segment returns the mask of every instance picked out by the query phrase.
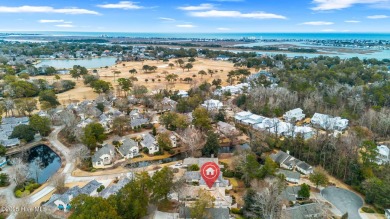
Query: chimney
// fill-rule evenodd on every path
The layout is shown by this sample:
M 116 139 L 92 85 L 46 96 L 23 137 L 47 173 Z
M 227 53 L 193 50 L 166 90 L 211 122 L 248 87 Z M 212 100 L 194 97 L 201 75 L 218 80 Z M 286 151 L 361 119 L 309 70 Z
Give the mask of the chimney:
M 211 158 L 214 158 L 214 154 L 211 154 Z
M 290 155 L 290 151 L 288 150 L 285 152 L 289 155 Z

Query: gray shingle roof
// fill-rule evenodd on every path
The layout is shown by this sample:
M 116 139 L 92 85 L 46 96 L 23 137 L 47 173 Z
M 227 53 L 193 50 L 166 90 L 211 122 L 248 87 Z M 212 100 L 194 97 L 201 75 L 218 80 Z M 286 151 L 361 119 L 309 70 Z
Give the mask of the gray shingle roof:
M 287 159 L 285 158 L 289 158 L 287 157 L 291 156 L 286 153 L 282 151 L 280 151 L 276 154 L 271 154 L 270 157 L 272 160 L 280 164 L 281 163 Z
M 96 181 L 96 180 L 92 180 L 94 181 L 91 181 L 83 187 L 82 186 L 81 193 L 86 194 L 90 194 L 100 187 L 102 184 Z
M 101 156 L 105 154 L 110 154 L 110 150 L 111 151 L 115 152 L 115 149 L 113 145 L 109 144 L 105 144 L 104 146 L 97 151 L 95 153 L 92 157 L 92 162 L 97 162 L 99 161 Z
M 118 148 L 118 149 L 122 155 L 127 155 L 133 147 L 138 147 L 138 143 L 132 139 L 128 138 L 126 138 L 123 142 L 122 146 Z
M 301 161 L 297 163 L 297 166 L 302 169 L 307 171 L 312 169 L 312 166 L 311 166 L 305 162 L 303 161 Z
M 145 134 L 145 137 L 144 135 L 142 142 L 141 140 L 141 145 L 144 147 L 150 147 L 155 145 L 155 141 L 156 141 L 154 137 L 151 134 L 147 133 L 149 134 Z
M 277 173 L 279 174 L 283 174 L 286 178 L 292 178 L 298 180 L 300 179 L 300 173 L 287 170 L 280 169 Z
M 134 128 L 142 125 L 148 123 L 149 120 L 145 118 L 133 118 L 135 119 L 131 119 L 130 124 L 131 128 Z
M 321 209 L 319 205 L 316 203 L 310 203 L 312 204 L 307 204 L 299 206 L 288 208 L 284 209 L 282 213 L 283 218 L 296 219 L 319 218 L 323 218 L 318 216 L 321 212 Z
M 110 186 L 104 189 L 100 194 L 100 196 L 106 199 L 107 198 L 112 195 L 114 195 L 127 184 L 130 182 L 130 179 L 126 177 L 120 180 L 119 180 L 117 184 Z
M 215 219 L 229 219 L 229 209 L 227 208 L 206 208 L 205 210 L 207 211 L 207 215 L 204 219 L 212 218 Z M 182 206 L 180 206 L 179 213 L 179 218 L 191 219 L 191 215 L 190 208 Z

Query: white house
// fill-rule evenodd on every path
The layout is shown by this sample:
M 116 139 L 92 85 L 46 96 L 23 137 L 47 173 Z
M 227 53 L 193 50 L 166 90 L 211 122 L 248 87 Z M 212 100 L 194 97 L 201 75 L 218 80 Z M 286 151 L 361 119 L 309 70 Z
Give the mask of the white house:
M 336 117 L 332 118 L 331 116 L 325 114 L 315 113 L 312 118 L 311 121 L 314 127 L 315 126 L 319 127 L 326 130 L 331 130 L 342 131 L 348 127 L 348 125 L 349 121 L 347 119 L 343 119 L 340 117 Z
M 133 158 L 139 155 L 139 147 L 137 142 L 132 139 L 128 138 L 125 138 L 121 143 L 123 144 L 118 148 L 118 152 L 124 157 L 128 159 Z
M 92 157 L 92 164 L 94 168 L 104 168 L 111 165 L 114 162 L 115 156 L 116 155 L 114 146 L 109 144 L 105 144 L 102 148 L 98 149 Z
M 254 115 L 250 112 L 246 111 L 241 111 L 243 112 L 236 113 L 234 117 L 236 121 L 237 122 L 241 122 L 246 119 L 252 115 Z
M 264 119 L 266 119 L 265 117 L 254 114 L 253 114 L 246 118 L 247 119 L 242 120 L 242 123 L 248 125 L 253 126 L 257 124 L 262 123 Z
M 306 175 L 314 173 L 313 172 L 313 167 L 306 163 L 307 162 L 301 161 L 297 163 L 296 166 L 296 170 L 297 170 Z
M 297 108 L 286 112 L 283 116 L 284 120 L 288 122 L 293 122 L 301 120 L 305 118 L 305 114 L 303 114 L 303 110 L 301 108 Z
M 188 97 L 188 92 L 183 90 L 179 90 L 179 91 L 177 95 L 181 97 Z
M 377 146 L 378 155 L 377 156 L 377 164 L 381 165 L 383 164 L 390 163 L 390 150 L 388 146 L 384 145 L 379 145 L 381 146 Z
M 219 110 L 223 108 L 223 104 L 222 102 L 218 100 L 210 99 L 211 100 L 207 100 L 201 105 L 204 107 L 208 110 L 212 111 L 213 110 Z
M 148 148 L 149 152 L 149 154 L 153 154 L 159 151 L 159 147 L 157 142 L 155 138 L 150 134 L 149 133 L 144 135 L 143 134 L 143 139 L 140 143 L 142 148 Z
M 176 136 L 172 133 L 170 135 L 170 140 L 173 148 L 176 148 L 177 146 L 177 140 Z

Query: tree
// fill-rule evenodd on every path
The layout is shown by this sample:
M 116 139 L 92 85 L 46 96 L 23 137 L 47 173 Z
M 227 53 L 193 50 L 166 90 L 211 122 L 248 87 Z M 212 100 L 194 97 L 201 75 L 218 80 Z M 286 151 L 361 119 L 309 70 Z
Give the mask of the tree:
M 113 121 L 113 128 L 114 132 L 118 134 L 120 136 L 122 136 L 125 129 L 129 124 L 130 121 L 128 117 L 124 116 L 118 116 L 120 117 L 115 117 Z
M 7 148 L 0 144 L 0 156 L 4 156 L 6 154 Z
M 185 67 L 188 71 L 193 68 L 193 65 L 191 63 L 187 63 L 185 66 Z
M 88 219 L 97 218 L 116 219 L 120 219 L 116 210 L 109 202 L 108 200 L 104 199 L 101 197 L 93 197 L 83 194 L 81 194 L 73 199 L 71 202 L 71 208 L 73 211 L 69 218 L 72 219 L 76 219 L 83 218 Z
M 89 123 L 83 130 L 84 134 L 82 137 L 82 141 L 89 149 L 94 150 L 96 147 L 98 143 L 102 143 L 106 138 L 106 134 L 104 133 L 105 131 L 103 127 L 100 123 Z
M 160 151 L 164 151 L 162 150 L 169 151 L 172 147 L 172 143 L 170 139 L 170 136 L 168 132 L 163 132 L 165 133 L 160 133 L 157 138 L 157 141 L 160 148 Z
M 188 62 L 192 62 L 191 63 L 196 61 L 194 57 L 192 57 L 188 59 Z
M 125 96 L 127 96 L 128 92 L 132 89 L 131 88 L 133 85 L 132 81 L 129 79 L 123 78 L 119 78 L 118 81 L 119 85 L 122 91 L 123 90 L 125 92 Z
M 241 174 L 241 178 L 244 182 L 246 186 L 249 186 L 251 181 L 256 178 L 259 178 L 260 172 L 260 165 L 255 154 L 253 152 L 243 151 L 243 153 L 242 153 L 235 158 L 234 163 L 235 171 Z
M 129 73 L 132 74 L 136 74 L 137 72 L 137 70 L 133 68 L 134 69 L 129 70 Z
M 317 167 L 314 171 L 309 177 L 309 180 L 316 185 L 316 188 L 318 188 L 318 186 L 326 186 L 329 182 L 329 180 L 325 171 L 325 170 L 320 167 Z
M 152 131 L 153 136 L 156 136 L 157 135 L 157 131 L 155 126 L 153 126 Z
M 207 72 L 203 70 L 202 70 L 197 73 L 202 76 L 201 77 L 202 79 L 204 75 L 207 75 Z
M 210 119 L 208 111 L 203 107 L 197 107 L 193 112 L 193 122 L 194 126 L 202 130 L 206 130 L 206 131 L 211 129 L 211 119 Z
M 99 80 L 97 79 L 99 78 L 94 75 L 85 75 L 83 76 L 84 82 L 82 82 L 86 85 L 92 85 L 95 81 Z
M 55 108 L 57 106 L 61 104 L 58 101 L 57 97 L 54 92 L 53 90 L 44 90 L 39 93 L 39 100 L 43 109 Z
M 169 63 L 168 65 L 171 69 L 175 66 L 174 65 L 173 63 Z
M 9 175 L 5 173 L 0 173 L 0 187 L 4 187 L 9 185 L 10 183 L 9 179 Z
M 107 82 L 102 80 L 98 80 L 94 82 L 91 85 L 92 89 L 93 88 L 96 93 L 100 94 L 102 93 L 106 93 L 112 89 L 112 86 L 110 82 Z
M 153 200 L 158 201 L 162 199 L 166 200 L 168 199 L 168 195 L 171 190 L 173 186 L 173 179 L 174 175 L 171 169 L 166 166 L 160 170 L 155 173 L 152 178 L 153 187 L 152 188 L 153 192 L 152 197 Z
M 133 91 L 132 92 L 136 98 L 142 98 L 148 91 L 148 89 L 143 85 L 136 85 L 133 87 Z
M 146 172 L 141 172 L 136 175 L 136 178 L 126 185 L 114 196 L 109 197 L 109 202 L 113 204 L 116 208 L 117 212 L 121 218 L 136 219 L 142 218 L 142 217 L 147 215 L 147 209 L 149 204 L 150 192 L 152 186 L 152 182 L 148 173 Z
M 37 110 L 37 100 L 33 98 L 20 98 L 22 99 L 18 99 L 15 103 L 15 106 L 18 111 L 24 115 L 26 111 L 29 114 L 27 115 L 31 115 L 31 113 L 35 110 Z
M 182 66 L 184 63 L 185 62 L 181 59 L 178 59 L 177 62 L 178 63 L 181 68 Z
M 218 137 L 219 136 L 214 133 L 215 132 L 209 131 L 208 130 L 206 143 L 204 146 L 202 150 L 202 154 L 205 156 L 210 157 L 211 155 L 218 156 L 218 152 L 220 147 Z
M 12 173 L 11 177 L 17 186 L 18 185 L 22 185 L 28 178 L 28 166 L 25 164 L 21 158 L 12 158 L 10 162 L 12 164 L 10 173 Z
M 310 186 L 304 183 L 303 185 L 302 183 L 300 190 L 298 192 L 298 197 L 305 199 L 309 198 L 310 196 Z
M 190 217 L 196 219 L 200 219 L 209 218 L 210 216 L 209 214 L 208 216 L 206 209 L 215 207 L 214 206 L 214 204 L 215 198 L 209 192 L 203 189 L 200 189 L 198 192 L 198 197 L 199 197 L 193 204 L 190 208 Z
M 36 131 L 40 133 L 41 136 L 49 136 L 47 135 L 51 132 L 50 123 L 50 119 L 46 117 L 42 117 L 37 114 L 36 114 L 32 116 L 31 116 L 29 121 L 29 125 Z
M 193 164 L 189 166 L 187 170 L 190 171 L 199 171 L 200 169 L 198 165 L 197 164 Z
M 284 188 L 283 183 L 284 182 L 277 178 L 267 178 L 262 181 L 255 181 L 252 186 L 252 188 L 256 188 L 256 191 L 251 198 L 253 202 L 248 204 L 249 210 L 247 213 L 250 218 L 260 218 L 277 219 L 281 218 L 282 202 L 282 197 L 281 193 Z
M 54 186 L 57 192 L 61 194 L 66 191 L 65 182 L 66 178 L 65 174 L 61 173 L 58 173 L 53 176 L 51 181 L 52 185 L 53 186 Z
M 35 130 L 29 125 L 22 124 L 17 126 L 16 126 L 13 131 L 10 137 L 11 138 L 17 138 L 23 140 L 27 142 L 29 142 L 33 140 L 35 135 Z

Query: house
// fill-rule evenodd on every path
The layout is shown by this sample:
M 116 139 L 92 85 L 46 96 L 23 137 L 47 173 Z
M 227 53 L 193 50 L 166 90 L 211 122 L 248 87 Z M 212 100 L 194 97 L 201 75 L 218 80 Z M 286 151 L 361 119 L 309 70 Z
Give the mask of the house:
M 236 130 L 235 126 L 231 125 L 230 124 L 225 122 L 220 121 L 217 123 L 217 127 L 218 131 L 225 135 L 229 136 L 234 135 L 238 133 L 237 128 Z
M 204 219 L 212 218 L 215 219 L 229 219 L 230 217 L 229 212 L 229 208 L 207 208 L 204 210 L 208 213 L 205 214 L 207 215 Z M 185 207 L 181 205 L 179 209 L 179 219 L 192 219 L 191 214 L 191 212 L 189 207 Z
M 99 196 L 106 199 L 112 195 L 114 195 L 118 193 L 120 189 L 121 189 L 130 182 L 130 179 L 126 177 L 120 179 L 117 183 L 108 187 L 104 189 L 100 192 Z
M 198 165 L 199 168 L 204 164 L 208 162 L 213 162 L 217 164 L 221 168 L 225 167 L 224 166 L 219 164 L 218 163 L 218 158 L 200 158 L 188 157 L 190 158 L 185 158 L 183 161 L 183 167 L 188 167 L 195 164 Z
M 301 172 L 306 175 L 314 173 L 313 172 L 313 167 L 308 164 L 307 163 L 303 161 L 299 161 L 296 165 L 296 170 Z
M 7 162 L 6 157 L 0 157 L 0 167 L 2 167 L 7 164 Z
M 124 157 L 128 159 L 133 158 L 139 155 L 139 150 L 138 143 L 132 139 L 128 138 L 126 138 L 122 141 L 122 145 L 118 148 L 118 152 Z
M 130 119 L 130 127 L 133 129 L 140 127 L 143 125 L 147 124 L 149 121 L 149 119 L 145 118 L 144 115 L 141 114 L 138 109 L 134 109 L 129 113 Z
M 148 148 L 149 152 L 149 154 L 153 154 L 159 151 L 159 147 L 157 142 L 155 138 L 155 137 L 148 133 L 148 134 L 143 135 L 143 139 L 140 143 L 142 148 Z
M 294 122 L 299 121 L 305 118 L 305 114 L 303 114 L 303 110 L 301 108 L 297 108 L 286 112 L 283 116 L 283 119 L 284 117 L 285 121 L 290 122 Z
M 250 87 L 251 86 L 247 83 L 239 83 L 241 84 L 234 85 L 223 87 L 219 88 L 221 89 L 216 89 L 214 92 L 214 94 L 218 96 L 222 95 L 227 92 L 228 92 L 232 95 L 243 93 L 244 91 L 249 89 Z
M 253 128 L 259 130 L 266 130 L 271 131 L 272 127 L 275 133 L 276 131 L 277 133 L 277 128 L 273 128 L 278 125 L 280 121 L 276 118 L 265 118 L 261 123 L 255 124 Z
M 386 219 L 390 219 L 390 209 L 385 209 L 385 215 Z
M 161 113 L 162 112 L 171 111 L 175 111 L 176 109 L 177 102 L 167 97 L 164 97 L 162 101 L 155 104 L 154 108 L 157 112 Z
M 94 168 L 103 168 L 109 166 L 114 162 L 115 156 L 116 155 L 114 146 L 110 144 L 105 144 L 102 148 L 98 149 L 92 157 L 92 164 Z
M 343 119 L 339 117 L 334 117 L 334 118 L 330 116 L 325 114 L 315 113 L 312 118 L 311 121 L 311 122 L 313 126 L 321 128 L 325 130 L 330 130 L 341 131 L 345 130 L 348 126 L 349 121 L 347 119 Z
M 281 174 L 285 176 L 286 181 L 292 183 L 297 183 L 295 184 L 299 183 L 300 177 L 300 173 L 292 171 L 280 169 L 277 172 L 277 174 Z
M 252 115 L 254 115 L 250 112 L 246 111 L 241 111 L 243 112 L 236 113 L 234 117 L 236 122 L 241 122 L 246 119 Z
M 293 170 L 294 168 L 302 173 L 306 175 L 309 174 L 313 173 L 313 167 L 308 164 L 305 162 L 301 161 L 290 155 L 289 154 L 282 151 L 279 151 L 279 152 L 275 154 L 271 154 L 270 157 L 272 160 L 280 165 L 280 167 L 285 168 L 283 169 Z
M 282 191 L 281 195 L 283 199 L 288 201 L 291 202 L 295 203 L 299 197 L 298 194 L 301 189 L 301 186 L 288 186 Z
M 211 100 L 207 100 L 201 105 L 204 107 L 208 110 L 211 111 L 215 110 L 219 110 L 223 108 L 223 104 L 222 102 L 218 100 L 210 99 Z
M 220 55 L 216 57 L 215 60 L 220 61 L 228 61 L 230 57 L 224 55 Z
M 390 150 L 388 146 L 384 145 L 379 145 L 381 146 L 377 146 L 378 155 L 377 156 L 377 161 L 376 163 L 380 165 L 388 163 L 390 163 Z
M 253 126 L 257 124 L 261 123 L 266 119 L 265 117 L 253 114 L 251 115 L 247 118 L 243 120 L 242 121 L 243 124 Z
M 188 97 L 188 92 L 183 90 L 179 90 L 179 92 L 177 94 L 178 96 L 183 97 Z
M 313 128 L 309 127 L 295 126 L 294 129 L 293 133 L 288 133 L 285 135 L 295 137 L 299 134 L 303 136 L 304 139 L 308 139 L 312 137 L 316 132 Z
M 293 219 L 300 219 L 317 218 L 315 219 L 325 218 L 322 214 L 322 209 L 320 205 L 316 203 L 309 203 L 311 204 L 306 204 L 292 207 L 283 209 L 282 212 L 282 217 L 280 218 Z
M 71 209 L 70 202 L 76 197 L 82 194 L 88 195 L 90 196 L 94 196 L 97 194 L 97 190 L 102 184 L 98 182 L 96 180 L 92 180 L 94 181 L 91 181 L 83 187 L 81 188 L 78 186 L 73 187 L 62 194 L 53 194 L 49 200 L 49 201 L 42 206 L 54 208 L 59 210 L 68 211 Z
M 175 134 L 171 133 L 169 137 L 171 142 L 172 147 L 175 148 L 177 147 L 177 138 Z
M 0 124 L 0 144 L 6 147 L 10 147 L 19 145 L 21 141 L 17 138 L 9 138 L 12 134 L 13 131 L 15 127 L 22 124 L 26 125 L 29 124 L 29 118 L 27 117 L 18 117 L 20 118 L 12 117 L 5 117 L 1 119 L 3 120 Z

